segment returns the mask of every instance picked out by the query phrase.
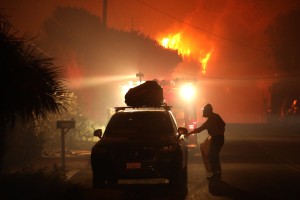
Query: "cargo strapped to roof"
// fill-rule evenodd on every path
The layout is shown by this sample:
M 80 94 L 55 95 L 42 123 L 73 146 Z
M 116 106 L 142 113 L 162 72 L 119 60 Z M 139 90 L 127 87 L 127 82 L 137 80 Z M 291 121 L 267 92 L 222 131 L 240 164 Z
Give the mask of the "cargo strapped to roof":
M 125 95 L 125 102 L 127 106 L 138 107 L 145 107 L 143 106 L 152 107 L 159 107 L 164 104 L 163 90 L 161 86 L 156 82 L 158 81 L 146 81 L 146 82 L 128 90 L 128 91 Z
M 144 106 L 142 107 L 134 107 L 130 106 L 120 107 L 115 107 L 115 112 L 117 112 L 121 110 L 129 109 L 133 109 L 146 108 L 157 108 L 155 109 L 159 108 L 162 108 L 168 111 L 169 109 L 170 111 L 172 106 L 162 105 L 161 106 L 153 107 Z

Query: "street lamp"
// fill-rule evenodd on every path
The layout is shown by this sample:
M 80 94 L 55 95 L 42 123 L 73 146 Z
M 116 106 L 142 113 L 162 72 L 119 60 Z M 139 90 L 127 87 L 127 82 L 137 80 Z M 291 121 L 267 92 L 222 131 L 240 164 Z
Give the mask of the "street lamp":
M 140 72 L 136 74 L 137 75 L 135 76 L 139 78 L 140 85 L 141 84 L 142 78 L 144 75 L 144 74 Z

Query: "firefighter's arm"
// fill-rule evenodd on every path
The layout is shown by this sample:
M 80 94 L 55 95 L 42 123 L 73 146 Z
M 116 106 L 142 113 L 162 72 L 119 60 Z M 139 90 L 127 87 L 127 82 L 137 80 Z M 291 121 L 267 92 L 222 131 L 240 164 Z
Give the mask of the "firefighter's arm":
M 203 125 L 195 129 L 189 133 L 188 132 L 188 136 L 196 133 L 199 133 L 206 129 L 206 123 L 203 124 Z
M 199 131 L 196 130 L 198 129 L 195 129 L 188 134 L 191 135 L 192 135 L 199 132 Z
M 190 132 L 186 135 L 189 136 L 195 134 L 196 133 L 194 130 Z

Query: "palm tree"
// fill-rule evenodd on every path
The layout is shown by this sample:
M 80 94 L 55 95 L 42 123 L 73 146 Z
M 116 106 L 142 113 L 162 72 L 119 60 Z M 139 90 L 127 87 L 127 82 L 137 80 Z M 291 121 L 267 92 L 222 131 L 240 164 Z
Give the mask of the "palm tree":
M 63 72 L 60 67 L 54 66 L 52 57 L 50 58 L 40 51 L 35 46 L 30 44 L 28 40 L 26 40 L 24 36 L 20 37 L 17 36 L 17 32 L 12 33 L 12 26 L 4 15 L 0 13 L 0 85 L 1 89 L 0 118 L 0 175 L 2 173 L 5 140 L 8 129 L 13 127 L 16 120 L 20 120 L 23 122 L 46 117 L 48 113 L 59 113 L 65 108 L 65 104 L 68 100 L 66 87 L 65 89 L 63 85 Z

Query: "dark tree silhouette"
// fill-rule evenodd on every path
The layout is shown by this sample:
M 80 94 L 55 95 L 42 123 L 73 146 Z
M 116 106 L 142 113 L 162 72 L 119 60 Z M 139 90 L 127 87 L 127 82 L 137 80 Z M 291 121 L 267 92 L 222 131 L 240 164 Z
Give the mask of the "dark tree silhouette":
M 128 66 L 136 66 L 145 74 L 154 74 L 168 76 L 178 63 L 183 59 L 178 55 L 177 51 L 166 49 L 161 46 L 154 40 L 139 32 L 133 30 L 129 32 L 103 27 L 100 18 L 82 9 L 65 7 L 58 7 L 51 18 L 45 21 L 44 26 L 44 31 L 45 37 L 40 42 L 41 46 L 56 57 L 62 60 L 61 55 L 66 55 L 66 51 L 75 51 L 80 64 L 81 63 L 82 69 L 86 75 L 98 73 L 102 75 L 111 74 L 120 74 L 128 72 Z
M 300 79 L 299 81 L 300 73 L 300 41 L 299 37 L 300 33 L 300 9 L 296 9 L 283 14 L 279 15 L 274 22 L 268 29 L 268 33 L 270 37 L 270 42 L 277 69 L 281 78 L 277 82 L 272 85 L 272 91 L 271 89 L 272 97 L 271 103 L 272 107 L 272 115 L 277 119 L 285 120 L 288 115 L 294 100 L 300 101 Z M 299 111 L 297 114 L 298 119 L 297 124 L 299 121 Z
M 23 36 L 19 37 L 17 31 L 12 32 L 12 26 L 7 19 L 5 15 L 0 14 L 0 73 L 1 75 L 0 84 L 2 88 L 1 92 L 0 117 L 0 173 L 2 173 L 5 140 L 6 138 L 7 130 L 13 127 L 16 121 L 19 120 L 25 123 L 31 120 L 45 117 L 49 113 L 61 113 L 59 112 L 66 107 L 64 105 L 68 97 L 64 95 L 68 92 L 63 85 L 63 72 L 60 67 L 53 66 L 53 60 L 38 50 L 38 48 L 30 44 L 30 41 Z
M 173 70 L 182 59 L 177 53 L 177 51 L 172 51 L 164 48 L 155 41 L 139 32 L 133 30 L 129 32 L 103 27 L 100 18 L 82 9 L 66 7 L 58 7 L 55 11 L 52 17 L 46 20 L 43 27 L 43 35 L 37 43 L 42 48 L 56 58 L 55 61 L 64 66 L 68 66 L 68 70 L 73 71 L 79 71 L 80 77 L 84 79 L 93 76 L 100 77 L 126 75 L 141 72 L 145 75 L 144 79 L 167 79 L 171 75 Z M 118 92 L 120 83 L 110 82 L 87 88 L 74 90 L 78 98 L 79 103 L 86 115 L 105 124 L 107 108 L 115 106 L 116 99 L 119 99 Z M 75 61 L 76 65 L 75 68 L 70 61 Z
M 300 33 L 300 11 L 298 8 L 297 10 L 293 10 L 289 12 L 278 16 L 272 25 L 268 28 L 268 33 L 270 37 L 271 46 L 274 58 L 279 71 L 284 73 L 285 75 L 300 76 L 300 41 L 299 37 Z

